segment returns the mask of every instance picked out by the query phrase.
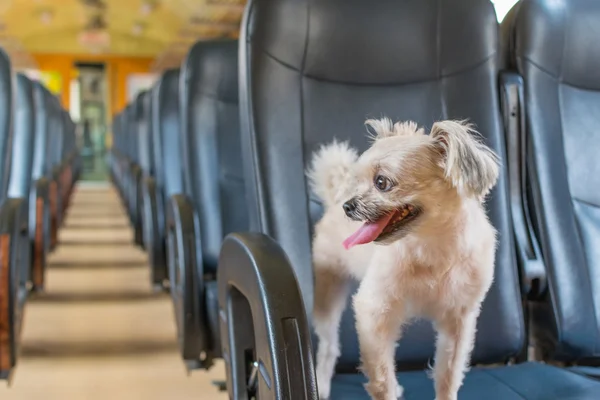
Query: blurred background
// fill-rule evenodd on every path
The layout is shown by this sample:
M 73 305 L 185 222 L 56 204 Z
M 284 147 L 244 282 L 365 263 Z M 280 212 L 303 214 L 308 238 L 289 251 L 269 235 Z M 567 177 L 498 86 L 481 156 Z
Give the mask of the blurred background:
M 234 0 L 0 0 L 0 45 L 9 53 L 15 70 L 26 71 L 27 75 L 42 81 L 61 101 L 77 124 L 85 161 L 84 180 L 106 180 L 104 155 L 111 142 L 110 128 L 113 115 L 119 111 L 142 90 L 149 88 L 162 70 L 179 65 L 191 45 L 199 39 L 224 38 L 236 38 L 245 1 Z

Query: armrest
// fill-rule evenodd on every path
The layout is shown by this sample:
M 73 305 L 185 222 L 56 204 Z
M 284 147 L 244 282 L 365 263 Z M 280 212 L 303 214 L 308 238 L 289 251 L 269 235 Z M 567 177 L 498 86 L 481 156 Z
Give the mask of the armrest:
M 158 212 L 158 202 L 155 178 L 150 177 L 146 177 L 142 183 L 143 235 L 146 250 L 148 254 L 151 271 L 151 284 L 162 287 L 164 281 L 167 277 L 165 266 L 164 247 L 162 236 L 159 231 Z
M 218 269 L 219 303 L 223 349 L 223 356 L 227 364 L 228 389 L 230 398 L 242 400 L 249 399 L 257 388 L 261 399 L 293 400 L 318 399 L 309 325 L 299 286 L 287 256 L 278 244 L 265 235 L 256 233 L 230 234 L 225 240 L 221 250 Z M 248 362 L 253 362 L 254 370 L 249 376 L 247 370 Z
M 207 318 L 205 314 L 205 286 L 198 225 L 197 215 L 191 202 L 185 195 L 179 194 L 170 198 L 167 208 L 167 247 L 171 292 L 174 303 L 181 354 L 189 369 L 201 368 L 209 369 L 213 362 L 210 350 L 210 339 L 207 334 Z
M 510 202 L 513 227 L 515 238 L 518 261 L 521 273 L 521 283 L 523 292 L 530 300 L 539 299 L 547 289 L 547 276 L 539 244 L 534 232 L 526 192 L 526 148 L 527 144 L 526 135 L 524 93 L 522 77 L 516 73 L 504 72 L 500 75 L 501 105 L 505 130 L 507 153 L 507 162 L 509 182 Z
M 49 201 L 50 183 L 44 176 L 36 181 L 32 187 L 29 203 L 29 237 L 32 244 L 33 255 L 32 262 L 32 282 L 34 290 L 39 290 L 43 289 L 45 277 L 46 261 L 46 256 L 49 245 L 49 227 L 50 223 L 49 206 Z
M 36 226 L 39 222 L 43 222 L 43 214 L 45 206 L 49 202 L 50 190 L 50 183 L 48 179 L 43 177 L 35 181 L 30 194 L 29 205 L 29 231 L 31 240 L 36 240 Z M 41 219 L 41 221 L 37 220 Z
M 21 237 L 27 235 L 27 218 L 26 209 L 23 199 L 18 198 L 14 199 L 8 198 L 0 208 L 0 379 L 8 379 L 17 361 L 18 340 L 21 327 L 21 307 L 22 303 L 20 300 L 21 266 L 16 263 L 20 258 L 17 253 Z
M 49 194 L 50 222 L 49 226 L 50 234 L 50 249 L 52 250 L 56 247 L 58 240 L 59 211 L 60 207 L 59 189 L 57 181 L 53 174 L 53 178 L 49 182 Z
M 134 229 L 134 240 L 135 244 L 143 248 L 144 248 L 142 229 L 142 209 L 141 205 L 142 197 L 141 188 L 143 175 L 141 169 L 138 164 L 133 164 L 131 172 L 132 172 L 132 180 L 130 196 L 130 201 L 131 203 L 130 208 L 132 224 Z

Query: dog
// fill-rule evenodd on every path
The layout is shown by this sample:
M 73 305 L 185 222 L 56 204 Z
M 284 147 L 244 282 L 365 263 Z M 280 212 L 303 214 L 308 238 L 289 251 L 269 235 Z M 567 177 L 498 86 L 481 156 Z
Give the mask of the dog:
M 307 174 L 311 191 L 323 202 L 324 214 L 316 225 L 313 240 L 313 260 L 315 275 L 314 329 L 319 340 L 316 363 L 317 382 L 321 400 L 329 398 L 331 381 L 340 352 L 339 323 L 348 298 L 351 280 L 355 279 L 361 282 L 353 300 L 363 371 L 368 379 L 365 388 L 373 400 L 390 400 L 402 397 L 403 389 L 396 379 L 394 358 L 396 345 L 401 336 L 402 326 L 418 317 L 431 319 L 437 332 L 435 360 L 432 372 L 437 400 L 455 400 L 470 360 L 481 305 L 493 281 L 497 233 L 486 216 L 484 201 L 498 179 L 500 165 L 496 154 L 480 140 L 472 126 L 462 121 L 436 121 L 428 135 L 413 122 L 393 123 L 387 118 L 365 121 L 372 134 L 372 145 L 360 156 L 348 143 L 335 141 L 318 149 L 313 155 Z

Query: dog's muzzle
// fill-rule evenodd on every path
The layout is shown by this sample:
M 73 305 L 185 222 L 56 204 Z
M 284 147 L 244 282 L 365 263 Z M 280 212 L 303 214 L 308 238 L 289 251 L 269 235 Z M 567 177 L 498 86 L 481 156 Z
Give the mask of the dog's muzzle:
M 361 220 L 357 212 L 357 202 L 358 204 L 356 197 L 349 200 L 343 204 L 343 208 L 346 215 L 348 217 L 354 220 L 359 221 Z

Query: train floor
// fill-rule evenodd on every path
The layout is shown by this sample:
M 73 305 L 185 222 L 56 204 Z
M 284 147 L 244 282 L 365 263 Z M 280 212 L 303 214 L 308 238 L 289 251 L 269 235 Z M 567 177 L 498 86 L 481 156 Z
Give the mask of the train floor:
M 217 390 L 210 382 L 224 378 L 223 364 L 219 363 L 210 372 L 194 371 L 188 376 L 179 356 L 172 307 L 168 294 L 151 292 L 149 271 L 144 253 L 132 245 L 132 232 L 128 225 L 126 216 L 115 191 L 107 186 L 81 184 L 75 191 L 73 201 L 60 234 L 60 246 L 50 255 L 45 292 L 32 298 L 26 306 L 20 361 L 9 387 L 0 383 L 0 399 L 7 400 L 121 400 L 183 400 L 226 399 L 226 394 Z

